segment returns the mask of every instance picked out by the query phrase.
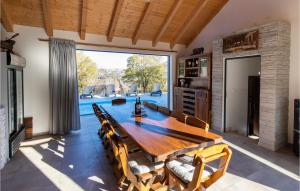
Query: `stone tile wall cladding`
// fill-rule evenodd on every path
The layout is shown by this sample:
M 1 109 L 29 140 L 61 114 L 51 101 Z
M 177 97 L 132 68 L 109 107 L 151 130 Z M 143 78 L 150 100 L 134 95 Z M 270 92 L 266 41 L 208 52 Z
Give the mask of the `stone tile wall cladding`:
M 282 21 L 277 21 L 261 25 L 261 26 L 249 28 L 238 33 L 248 31 L 255 29 L 259 29 L 259 46 L 258 50 L 244 51 L 245 52 L 223 54 L 223 43 L 222 39 L 216 39 L 213 43 L 213 58 L 212 81 L 212 128 L 219 131 L 223 132 L 224 106 L 223 92 L 224 84 L 224 64 L 226 58 L 242 57 L 246 56 L 257 55 L 261 55 L 261 77 L 260 100 L 260 118 L 259 145 L 272 150 L 277 150 L 287 143 L 288 113 L 289 72 L 290 56 L 290 24 Z
M 9 143 L 8 136 L 8 132 L 6 124 L 6 108 L 0 105 L 0 171 L 3 168 L 6 163 L 8 159 L 8 141 Z M 0 176 L 1 178 L 1 174 Z

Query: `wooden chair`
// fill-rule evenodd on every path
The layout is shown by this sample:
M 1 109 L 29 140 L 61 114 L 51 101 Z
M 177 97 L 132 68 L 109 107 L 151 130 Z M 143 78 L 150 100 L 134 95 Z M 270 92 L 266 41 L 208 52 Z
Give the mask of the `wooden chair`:
M 120 130 L 119 128 L 115 128 L 108 120 L 103 126 L 104 126 L 105 134 L 105 140 L 103 142 L 105 148 L 107 149 L 112 144 L 111 140 L 111 136 L 115 134 L 122 139 L 123 142 L 126 143 L 129 152 L 134 152 L 140 150 L 139 146 L 131 139 L 127 136 L 125 137 L 118 131 Z
M 142 103 L 147 107 L 154 110 L 158 110 L 158 106 L 156 104 L 145 101 Z
M 129 186 L 127 190 L 130 191 L 135 188 L 140 191 L 146 191 L 150 190 L 157 176 L 163 175 L 164 171 L 163 166 L 164 168 L 164 162 L 155 163 L 151 163 L 146 157 L 144 152 L 137 152 L 130 154 L 128 150 L 127 146 L 117 134 L 112 135 L 112 146 L 114 155 L 117 162 L 117 169 L 123 172 L 118 182 L 120 186 L 126 179 L 129 181 Z
M 105 114 L 99 107 L 96 103 L 93 103 L 92 105 L 94 112 L 98 119 L 100 123 L 100 128 L 98 130 L 98 136 L 99 134 L 100 138 L 103 138 L 104 134 L 104 131 L 102 127 L 103 127 L 103 123 L 106 119 L 107 121 Z
M 96 116 L 97 116 L 99 121 L 100 121 L 101 126 L 103 126 L 103 122 L 105 122 L 109 121 L 111 125 L 113 125 L 116 130 L 122 138 L 125 138 L 129 136 L 117 126 L 119 125 L 110 117 L 110 116 L 106 114 L 98 107 L 99 108 L 96 112 Z M 100 128 L 98 132 L 98 134 L 100 135 L 100 139 L 101 137 L 102 139 L 105 134 L 105 130 L 104 132 L 103 128 Z
M 199 118 L 192 116 L 187 116 L 186 121 L 187 124 L 197 127 L 204 129 L 206 131 L 210 130 L 209 129 L 209 124 Z
M 160 106 L 159 105 L 157 110 L 162 113 L 169 116 L 171 112 L 169 109 L 169 108 L 164 107 Z
M 171 116 L 176 118 L 177 120 L 181 122 L 186 123 L 186 121 L 187 115 L 183 113 L 176 111 L 171 111 Z
M 117 98 L 112 100 L 112 105 L 125 104 L 126 103 L 126 99 L 124 98 Z
M 171 161 L 166 164 L 167 169 L 169 178 L 169 188 L 175 187 L 180 190 L 189 191 L 196 190 L 201 191 L 205 188 L 207 188 L 219 179 L 226 173 L 232 153 L 227 144 L 220 144 L 219 145 L 215 145 L 202 150 L 200 150 L 196 153 L 194 157 L 184 156 Z M 219 167 L 216 169 L 209 166 L 209 163 L 216 160 L 219 160 Z
M 100 109 L 96 103 L 94 103 L 93 102 L 92 107 L 94 111 L 94 113 L 95 113 L 100 110 Z

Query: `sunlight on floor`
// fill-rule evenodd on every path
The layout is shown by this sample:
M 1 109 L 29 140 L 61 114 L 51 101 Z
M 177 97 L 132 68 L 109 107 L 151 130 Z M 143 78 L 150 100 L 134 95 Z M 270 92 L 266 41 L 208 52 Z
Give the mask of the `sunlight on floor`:
M 58 145 L 57 148 L 58 151 L 63 152 L 61 153 L 60 153 L 52 149 L 49 148 L 49 144 L 48 143 L 45 143 L 40 145 L 42 147 L 40 148 L 46 149 L 53 153 L 61 158 L 64 158 L 64 155 L 62 154 L 64 152 L 64 148 L 62 146 Z
M 48 164 L 42 161 L 43 157 L 41 154 L 37 152 L 34 148 L 30 147 L 23 147 L 19 149 L 22 151 L 21 152 L 25 155 L 26 158 L 31 161 L 33 165 L 41 171 L 57 188 L 61 190 L 83 191 L 85 190 L 81 187 L 75 182 L 67 176 L 54 168 Z
M 226 184 L 227 185 L 233 188 L 233 190 L 241 190 L 242 187 L 243 189 L 243 191 L 260 191 L 264 190 L 273 191 L 279 191 L 279 190 L 259 183 L 242 177 L 235 175 L 231 173 L 227 172 L 225 176 L 221 179 L 218 181 L 218 185 L 222 185 L 223 186 L 221 189 L 221 190 L 227 188 Z
M 300 177 L 298 175 L 291 172 L 281 167 L 255 154 L 248 151 L 243 148 L 232 143 L 228 141 L 224 140 L 223 142 L 227 144 L 234 149 L 260 162 L 264 164 L 281 173 L 285 174 L 285 175 L 298 181 L 300 181 Z
M 50 137 L 49 137 L 45 138 L 41 138 L 34 140 L 27 141 L 23 142 L 22 141 L 20 146 L 22 146 L 20 147 L 25 146 L 23 147 L 28 146 L 40 145 L 41 144 L 50 142 L 50 141 L 54 139 Z
M 100 178 L 96 176 L 92 176 L 88 178 L 88 179 L 101 184 L 104 184 L 103 180 Z
M 260 138 L 258 136 L 252 135 L 247 136 L 251 139 L 258 140 Z

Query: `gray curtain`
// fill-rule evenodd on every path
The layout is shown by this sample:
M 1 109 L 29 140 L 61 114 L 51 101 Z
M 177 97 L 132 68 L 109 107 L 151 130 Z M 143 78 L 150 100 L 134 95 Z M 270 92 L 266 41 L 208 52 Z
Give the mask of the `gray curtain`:
M 50 73 L 50 134 L 65 134 L 72 130 L 80 130 L 80 121 L 78 97 L 78 87 L 76 63 L 76 53 L 75 42 L 68 40 L 51 38 L 49 43 L 50 49 L 50 67 L 49 65 Z

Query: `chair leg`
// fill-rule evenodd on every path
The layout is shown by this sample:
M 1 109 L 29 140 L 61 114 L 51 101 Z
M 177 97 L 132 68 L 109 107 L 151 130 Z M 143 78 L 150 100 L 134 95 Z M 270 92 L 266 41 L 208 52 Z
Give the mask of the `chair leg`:
M 127 190 L 128 191 L 132 191 L 134 187 L 134 184 L 132 183 L 131 182 Z
M 144 189 L 145 191 L 149 191 L 156 177 L 157 176 L 154 176 L 150 179 L 149 179 L 144 187 Z
M 118 183 L 117 183 L 120 188 L 124 182 L 126 179 L 127 178 L 123 175 L 118 181 Z

